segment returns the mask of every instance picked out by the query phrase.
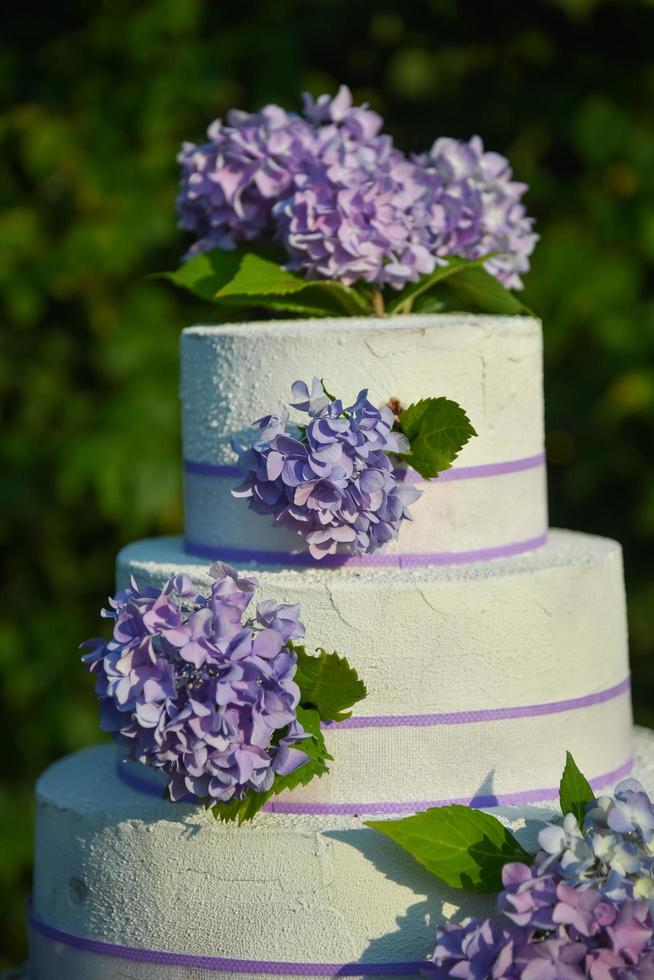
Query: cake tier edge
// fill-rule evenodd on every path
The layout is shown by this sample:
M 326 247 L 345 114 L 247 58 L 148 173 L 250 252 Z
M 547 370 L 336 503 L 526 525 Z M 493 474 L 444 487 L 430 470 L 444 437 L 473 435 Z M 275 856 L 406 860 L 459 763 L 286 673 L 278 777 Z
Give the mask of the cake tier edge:
M 494 799 L 509 802 L 538 798 L 538 794 L 558 785 L 560 760 L 569 749 L 590 777 L 598 780 L 623 771 L 631 759 L 631 713 L 621 549 L 614 541 L 554 530 L 546 547 L 523 557 L 448 569 L 304 571 L 261 572 L 259 597 L 299 604 L 307 632 L 307 650 L 320 646 L 345 654 L 367 684 L 368 694 L 351 721 L 326 729 L 325 736 L 335 760 L 329 775 L 293 792 L 291 805 L 322 812 L 362 812 L 402 805 L 409 810 L 455 801 Z M 138 583 L 161 585 L 168 576 L 184 570 L 202 588 L 210 586 L 209 562 L 199 563 L 185 555 L 178 540 L 163 539 L 131 545 L 118 556 L 118 580 L 122 586 L 133 573 Z M 532 763 L 546 743 L 551 751 L 537 768 Z
M 428 954 L 437 924 L 453 916 L 489 914 L 494 906 L 490 899 L 447 889 L 384 836 L 365 826 L 361 818 L 294 816 L 263 813 L 242 828 L 221 824 L 200 808 L 152 799 L 123 784 L 116 774 L 113 747 L 95 746 L 58 761 L 41 777 L 37 790 L 38 809 L 32 938 L 33 980 L 114 980 L 117 952 L 98 943 L 141 952 L 141 962 L 130 962 L 130 978 L 235 977 L 244 975 L 331 976 L 346 966 L 350 976 L 374 975 L 377 965 L 389 976 L 389 964 L 402 964 L 396 975 L 405 975 Z M 546 804 L 517 809 L 493 808 L 494 813 L 515 831 L 524 846 L 533 847 L 539 826 L 553 814 Z M 654 790 L 654 732 L 637 728 L 634 774 L 650 791 Z M 203 969 L 201 957 L 213 958 Z

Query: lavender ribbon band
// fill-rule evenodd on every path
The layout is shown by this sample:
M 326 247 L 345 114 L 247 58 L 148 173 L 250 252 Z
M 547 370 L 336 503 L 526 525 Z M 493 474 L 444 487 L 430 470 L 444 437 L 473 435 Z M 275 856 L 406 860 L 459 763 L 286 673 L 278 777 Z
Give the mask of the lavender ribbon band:
M 503 545 L 460 552 L 413 553 L 397 554 L 328 555 L 319 560 L 312 558 L 308 552 L 280 552 L 207 545 L 185 538 L 185 551 L 189 554 L 206 559 L 245 562 L 292 567 L 336 568 L 347 567 L 396 567 L 404 569 L 421 567 L 458 565 L 514 556 L 543 547 L 547 542 L 549 536 L 546 532 L 536 537 Z
M 410 468 L 406 470 L 405 482 L 420 483 L 425 482 L 430 484 L 498 476 L 540 467 L 545 463 L 545 453 L 541 452 L 532 456 L 495 463 L 451 468 L 440 473 L 437 478 L 425 481 L 417 472 Z M 183 461 L 185 472 L 192 475 L 237 479 L 243 477 L 243 472 L 239 466 L 234 464 L 216 464 L 200 461 L 187 460 Z
M 377 716 L 354 716 L 339 722 L 325 722 L 321 727 L 328 730 L 346 730 L 370 728 L 403 727 L 422 727 L 438 725 L 456 725 L 515 719 L 553 714 L 586 708 L 614 699 L 630 689 L 630 677 L 628 676 L 619 683 L 607 689 L 575 698 L 539 704 L 501 708 L 477 709 L 459 712 L 448 712 L 417 715 Z
M 320 977 L 361 976 L 415 975 L 431 965 L 424 961 L 389 963 L 311 963 L 247 960 L 162 951 L 120 945 L 78 936 L 48 925 L 35 917 L 33 910 L 28 903 L 27 918 L 31 930 L 47 939 L 87 952 L 135 962 L 151 963 L 155 965 L 177 967 L 214 972 L 229 972 L 283 976 Z
M 431 485 L 446 482 L 470 479 L 475 479 L 499 476 L 539 468 L 545 464 L 546 454 L 542 452 L 532 456 L 496 463 L 454 467 L 443 471 L 435 478 L 426 480 L 410 467 L 406 471 L 405 481 L 415 483 L 427 483 Z
M 413 813 L 439 806 L 450 806 L 457 804 L 478 809 L 495 806 L 528 806 L 533 803 L 546 803 L 559 797 L 560 786 L 551 786 L 506 793 L 489 793 L 482 795 L 448 797 L 440 800 L 415 800 L 396 802 L 383 801 L 374 803 L 303 803 L 293 799 L 293 794 L 285 794 L 287 798 L 270 800 L 263 807 L 264 813 L 282 813 L 309 816 L 329 816 L 358 817 L 373 814 L 390 814 Z M 125 785 L 139 793 L 163 799 L 164 785 L 139 776 L 137 770 L 144 767 L 135 764 L 118 761 L 116 770 L 118 777 Z M 632 769 L 634 761 L 631 756 L 621 766 L 593 777 L 589 781 L 592 789 L 599 789 L 628 776 Z M 176 802 L 192 804 L 198 802 L 190 796 Z
M 264 811 L 277 814 L 350 816 L 411 814 L 436 807 L 451 805 L 462 805 L 477 809 L 499 806 L 523 806 L 546 803 L 559 798 L 560 786 L 540 788 L 503 794 L 490 794 L 428 801 L 360 803 L 356 804 L 318 803 L 302 803 L 279 800 L 271 801 L 263 807 Z M 615 769 L 592 778 L 589 781 L 591 788 L 597 789 L 618 781 L 631 773 L 634 761 L 631 756 L 625 763 Z
M 185 549 L 188 554 L 210 560 L 220 560 L 304 568 L 309 567 L 331 568 L 384 567 L 412 568 L 466 564 L 514 556 L 542 547 L 547 541 L 547 531 L 533 538 L 468 551 L 394 554 L 330 555 L 316 561 L 307 551 L 297 552 L 273 551 L 212 545 L 186 538 Z M 434 484 L 461 480 L 484 478 L 519 472 L 544 466 L 546 453 L 542 452 L 532 456 L 495 463 L 464 467 L 455 467 L 441 473 L 436 479 L 426 481 L 415 471 L 408 467 L 403 477 L 405 482 Z M 244 475 L 238 465 L 217 464 L 186 459 L 184 463 L 185 472 L 190 475 L 238 479 Z
M 522 806 L 545 803 L 559 798 L 560 789 L 558 785 L 554 787 L 540 788 L 501 794 L 489 794 L 430 800 L 393 802 L 315 803 L 293 801 L 291 792 L 286 799 L 272 799 L 262 808 L 263 812 L 279 814 L 317 816 L 341 816 L 358 817 L 368 815 L 388 815 L 411 814 L 436 807 L 451 805 L 465 805 L 476 809 L 500 806 Z M 136 765 L 118 762 L 117 775 L 122 782 L 134 790 L 158 799 L 163 799 L 163 785 L 140 777 L 135 771 Z M 593 789 L 602 788 L 629 775 L 633 766 L 633 757 L 629 757 L 627 761 L 611 771 L 597 775 L 588 781 Z M 195 803 L 194 799 L 190 797 L 178 802 Z
M 221 478 L 231 478 L 238 479 L 243 477 L 243 471 L 237 464 L 214 464 L 206 462 L 185 459 L 183 464 L 185 473 L 193 475 L 205 476 Z
M 531 705 L 418 715 L 372 716 L 353 717 L 338 723 L 322 723 L 323 730 L 356 730 L 368 728 L 423 727 L 429 726 L 471 724 L 535 717 L 584 709 L 615 699 L 630 690 L 630 676 L 609 688 L 576 698 Z M 559 787 L 545 789 L 540 788 L 515 793 L 400 803 L 306 804 L 296 802 L 272 800 L 264 808 L 267 812 L 279 813 L 357 815 L 364 813 L 387 813 L 414 812 L 436 806 L 459 804 L 481 807 L 500 805 L 523 805 L 553 799 L 558 795 Z M 143 778 L 138 773 L 144 767 L 118 762 L 117 773 L 121 781 L 132 789 L 162 799 L 164 784 Z M 627 774 L 632 766 L 632 759 L 614 771 L 599 776 L 589 782 L 594 786 L 602 786 Z M 189 796 L 180 802 L 195 803 L 195 798 Z

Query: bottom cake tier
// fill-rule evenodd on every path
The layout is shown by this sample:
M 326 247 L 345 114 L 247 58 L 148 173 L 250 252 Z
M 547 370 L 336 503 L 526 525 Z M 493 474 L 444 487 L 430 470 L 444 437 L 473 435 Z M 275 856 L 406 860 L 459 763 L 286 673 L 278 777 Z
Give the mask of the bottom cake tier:
M 36 868 L 30 922 L 32 980 L 196 980 L 243 977 L 415 976 L 432 945 L 436 924 L 454 915 L 491 913 L 494 899 L 468 895 L 441 885 L 390 840 L 365 826 L 364 817 L 263 813 L 242 827 L 221 824 L 199 806 L 169 803 L 156 796 L 141 779 L 140 767 L 125 768 L 111 744 L 85 749 L 54 764 L 37 784 Z M 552 815 L 551 805 L 492 810 L 512 826 L 526 846 L 533 845 L 540 822 Z M 633 774 L 654 791 L 654 732 L 637 728 Z

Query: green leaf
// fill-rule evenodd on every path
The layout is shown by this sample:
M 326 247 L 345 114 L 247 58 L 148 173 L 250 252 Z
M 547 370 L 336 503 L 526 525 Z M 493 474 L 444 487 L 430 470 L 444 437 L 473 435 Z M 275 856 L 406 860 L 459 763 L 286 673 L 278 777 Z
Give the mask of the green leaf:
M 505 863 L 515 861 L 531 864 L 534 857 L 525 851 L 513 835 L 497 818 L 481 811 L 457 804 L 430 809 L 398 821 L 371 821 L 366 824 L 391 838 L 428 870 L 450 886 L 477 893 L 496 892 L 502 888 L 501 873 Z
M 154 278 L 164 278 L 179 287 L 187 289 L 204 300 L 213 300 L 216 293 L 234 277 L 238 270 L 245 253 L 242 249 L 227 251 L 215 249 L 208 252 L 200 253 L 182 264 L 176 271 L 155 274 Z
M 566 762 L 560 785 L 560 805 L 563 816 L 569 813 L 573 813 L 581 825 L 587 804 L 592 803 L 595 799 L 595 795 L 588 781 L 578 768 L 569 750 L 566 754 Z
M 246 253 L 242 258 L 238 268 L 233 278 L 217 291 L 216 298 L 220 299 L 232 296 L 256 296 L 261 294 L 272 295 L 285 295 L 300 291 L 307 287 L 307 281 L 291 272 L 286 271 L 281 265 L 252 253 Z
M 500 315 L 532 315 L 530 310 L 520 300 L 479 264 L 468 263 L 464 268 L 460 268 L 457 273 L 442 284 L 441 290 L 447 309 Z
M 332 402 L 336 401 L 336 396 L 333 395 L 326 387 L 324 379 L 321 378 L 321 383 L 324 393 L 328 399 Z
M 317 318 L 324 317 L 341 317 L 345 315 L 344 308 L 334 301 L 332 297 L 318 291 L 318 294 L 308 289 L 296 294 L 286 295 L 264 294 L 248 296 L 237 296 L 216 300 L 220 308 L 234 310 L 263 309 L 295 314 L 301 316 Z
M 438 291 L 433 291 L 418 298 L 414 304 L 412 312 L 419 314 L 441 313 L 446 311 L 446 303 L 444 298 L 438 295 Z
M 369 315 L 373 312 L 370 293 L 332 280 L 307 280 L 282 268 L 283 254 L 277 247 L 261 245 L 227 251 L 216 249 L 196 255 L 174 272 L 157 274 L 156 278 L 164 278 L 202 298 L 238 309 L 263 308 L 314 317 L 353 315 Z M 388 299 L 386 308 L 389 313 L 426 312 L 436 309 L 461 309 L 491 313 L 528 313 L 527 308 L 482 267 L 488 256 L 476 260 L 450 259 L 447 265 L 437 269 Z
M 399 422 L 400 429 L 408 439 L 411 447 L 410 453 L 401 456 L 426 479 L 436 477 L 438 473 L 449 468 L 463 447 L 476 433 L 464 410 L 457 403 L 443 397 L 424 399 L 407 407 L 400 415 Z
M 309 736 L 306 740 L 296 743 L 293 747 L 306 753 L 310 758 L 293 772 L 285 776 L 277 775 L 270 790 L 264 793 L 250 790 L 242 800 L 236 800 L 226 803 L 208 804 L 215 818 L 227 823 L 237 821 L 239 825 L 254 818 L 271 797 L 284 791 L 307 785 L 311 780 L 328 772 L 327 762 L 333 759 L 327 751 L 320 725 L 321 720 L 318 711 L 297 707 L 297 718 Z
M 450 258 L 447 265 L 439 267 L 430 274 L 424 275 L 415 283 L 410 284 L 386 302 L 388 313 L 435 312 L 442 310 L 461 310 L 469 312 L 510 315 L 525 314 L 530 315 L 529 309 L 484 268 L 484 264 L 496 253 L 490 253 L 478 259 L 466 260 L 454 257 Z
M 299 659 L 295 679 L 300 688 L 302 705 L 314 707 L 318 712 L 322 721 L 341 722 L 352 715 L 347 709 L 367 696 L 366 687 L 354 668 L 349 665 L 347 659 L 335 653 L 328 653 L 323 649 L 318 650 L 318 656 L 310 656 L 303 646 L 292 645 Z
M 273 786 L 273 793 L 278 794 L 285 790 L 292 790 L 300 786 L 306 786 L 313 778 L 321 776 L 328 772 L 327 761 L 333 761 L 333 757 L 328 753 L 321 729 L 321 718 L 317 710 L 299 706 L 296 710 L 298 720 L 305 730 L 311 737 L 305 741 L 296 743 L 295 747 L 309 754 L 309 760 L 293 772 L 285 776 L 277 776 Z
M 412 312 L 416 300 L 433 290 L 435 286 L 447 279 L 460 274 L 470 267 L 480 266 L 489 259 L 488 255 L 482 258 L 474 260 L 466 260 L 454 257 L 449 259 L 447 265 L 438 267 L 431 273 L 421 276 L 417 282 L 409 284 L 403 289 L 386 302 L 386 309 L 388 313 L 402 314 Z
M 285 298 L 260 296 L 255 298 L 243 297 L 237 301 L 219 302 L 221 309 L 240 310 L 244 313 L 242 318 L 246 316 L 247 311 L 261 309 L 271 312 L 294 314 L 301 317 L 318 318 L 343 315 L 343 310 L 328 310 L 321 306 L 315 306 L 301 302 L 295 302 L 290 298 Z
M 216 249 L 196 255 L 174 272 L 157 274 L 156 278 L 164 278 L 178 286 L 187 289 L 202 299 L 216 302 L 238 309 L 261 307 L 315 317 L 353 315 L 367 315 L 371 312 L 369 304 L 359 292 L 336 281 L 308 281 L 282 268 L 283 253 L 272 246 L 258 246 L 246 250 L 242 247 L 229 251 Z
M 250 790 L 243 799 L 209 805 L 214 817 L 224 823 L 235 822 L 241 825 L 245 822 L 252 820 L 272 795 L 272 791 L 261 793 Z
M 277 263 L 254 253 L 248 253 L 243 256 L 235 275 L 216 292 L 215 300 L 237 302 L 246 306 L 251 304 L 272 306 L 274 297 L 286 297 L 301 293 L 310 295 L 311 301 L 307 304 L 322 310 L 327 316 L 335 311 L 352 315 L 370 313 L 370 307 L 358 292 L 334 280 L 307 280 L 285 269 Z

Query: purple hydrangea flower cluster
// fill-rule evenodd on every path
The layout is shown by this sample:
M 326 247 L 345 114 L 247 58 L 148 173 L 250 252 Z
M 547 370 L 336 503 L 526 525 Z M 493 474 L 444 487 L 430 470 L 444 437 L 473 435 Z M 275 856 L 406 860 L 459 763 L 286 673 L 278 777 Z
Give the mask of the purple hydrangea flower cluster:
M 271 215 L 273 205 L 290 189 L 295 172 L 308 168 L 313 160 L 311 127 L 305 120 L 287 113 L 279 107 L 271 105 L 253 114 L 232 110 L 227 117 L 227 126 L 220 120 L 213 121 L 208 130 L 209 141 L 201 146 L 185 142 L 178 157 L 181 169 L 181 187 L 177 202 L 181 227 L 198 237 L 188 255 L 214 248 L 231 249 L 238 243 L 270 238 L 273 230 Z
M 629 779 L 619 784 L 613 797 L 603 796 L 588 808 L 581 828 L 574 815 L 567 814 L 562 824 L 547 824 L 539 834 L 540 850 L 531 867 L 521 863 L 506 864 L 503 870 L 503 889 L 498 898 L 498 918 L 465 921 L 440 927 L 428 975 L 474 980 L 520 978 L 524 980 L 574 980 L 588 976 L 596 980 L 650 980 L 654 974 L 654 807 L 639 782 Z
M 276 523 L 293 531 L 304 539 L 312 556 L 317 559 L 340 553 L 360 554 L 374 552 L 396 538 L 404 520 L 410 519 L 409 507 L 420 495 L 420 490 L 402 481 L 402 470 L 392 462 L 389 453 L 408 452 L 409 446 L 405 436 L 393 430 L 394 416 L 389 408 L 376 408 L 368 399 L 368 390 L 362 390 L 354 403 L 346 408 L 340 400 L 327 395 L 320 379 L 314 378 L 310 389 L 302 380 L 292 385 L 292 407 L 309 416 L 303 425 L 291 425 L 287 408 L 280 415 L 267 415 L 253 424 L 258 434 L 251 446 L 234 445 L 245 474 L 243 482 L 231 492 L 236 496 L 249 499 L 250 507 L 258 513 L 273 515 Z
M 476 135 L 468 142 L 447 138 L 437 139 L 429 153 L 416 157 L 430 191 L 425 201 L 429 216 L 428 227 L 431 251 L 441 258 L 453 255 L 469 259 L 477 259 L 493 253 L 484 267 L 509 288 L 519 289 L 523 286 L 520 274 L 529 270 L 529 258 L 539 237 L 533 231 L 533 219 L 528 217 L 521 199 L 528 185 L 512 180 L 512 172 L 508 160 L 499 154 L 485 151 L 481 138 Z
M 305 94 L 303 115 L 294 115 L 272 104 L 257 113 L 229 112 L 226 125 L 217 119 L 208 129 L 208 142 L 201 145 L 185 143 L 180 154 L 181 185 L 177 203 L 181 227 L 197 237 L 187 256 L 213 248 L 229 249 L 248 241 L 280 242 L 288 252 L 288 267 L 313 279 L 335 279 L 349 285 L 359 281 L 399 289 L 453 256 L 476 258 L 498 252 L 487 264 L 488 270 L 508 286 L 518 288 L 537 239 L 521 201 L 526 185 L 513 181 L 509 162 L 499 154 L 486 152 L 478 136 L 467 142 L 439 138 L 429 153 L 407 157 L 381 132 L 382 118 L 366 106 L 353 106 L 351 94 L 344 85 L 334 98 L 324 95 L 315 100 Z
M 298 606 L 260 602 L 252 618 L 243 619 L 257 583 L 255 579 L 241 578 L 228 566 L 218 562 L 210 569 L 214 580 L 208 598 L 198 594 L 187 575 L 172 577 L 161 590 L 149 587 L 139 590 L 135 582 L 110 600 L 111 609 L 102 614 L 114 620 L 112 639 L 87 641 L 83 662 L 97 677 L 96 690 L 101 702 L 101 728 L 114 734 L 130 759 L 161 769 L 167 775 L 170 797 L 176 801 L 188 795 L 218 803 L 241 798 L 250 790 L 262 793 L 270 789 L 276 774 L 286 775 L 304 763 L 308 756 L 294 745 L 307 737 L 295 715 L 301 692 L 294 681 L 297 659 L 287 643 L 304 635 Z

